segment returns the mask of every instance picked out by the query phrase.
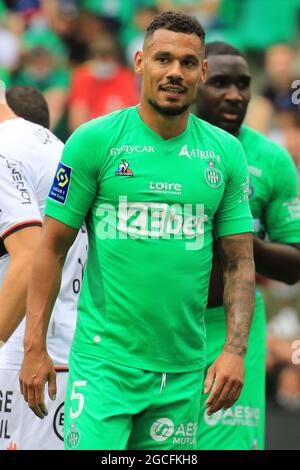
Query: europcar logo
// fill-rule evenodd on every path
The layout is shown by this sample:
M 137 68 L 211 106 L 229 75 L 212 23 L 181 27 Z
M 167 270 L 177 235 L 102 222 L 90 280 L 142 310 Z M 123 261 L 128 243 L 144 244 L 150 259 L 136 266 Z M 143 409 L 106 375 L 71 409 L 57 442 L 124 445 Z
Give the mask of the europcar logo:
M 110 154 L 113 155 L 120 155 L 121 153 L 125 153 L 128 155 L 130 155 L 134 153 L 145 153 L 143 152 L 151 153 L 155 152 L 155 150 L 153 146 L 138 145 L 124 145 L 120 147 L 115 147 L 110 149 Z
M 60 162 L 58 166 L 57 171 L 55 175 L 54 181 L 49 193 L 49 198 L 50 198 L 62 204 L 65 204 L 68 192 L 71 179 L 72 168 Z

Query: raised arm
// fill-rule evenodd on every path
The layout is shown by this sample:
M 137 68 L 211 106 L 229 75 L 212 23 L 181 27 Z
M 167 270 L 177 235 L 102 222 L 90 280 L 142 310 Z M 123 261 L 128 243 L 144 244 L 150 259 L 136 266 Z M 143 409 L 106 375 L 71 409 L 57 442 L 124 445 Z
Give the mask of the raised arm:
M 244 360 L 247 349 L 248 338 L 252 319 L 254 304 L 255 278 L 255 270 L 253 256 L 253 235 L 248 233 L 218 238 L 218 244 L 223 270 L 224 291 L 223 298 L 227 324 L 227 333 L 223 351 L 209 369 L 206 377 L 204 393 L 211 392 L 206 403 L 209 415 L 224 407 L 226 409 L 231 407 L 238 398 L 242 389 L 244 377 Z
M 46 348 L 46 334 L 52 310 L 60 288 L 62 270 L 67 253 L 77 234 L 77 230 L 70 227 L 50 217 L 46 217 L 41 239 L 37 248 L 37 254 L 34 261 L 28 292 L 26 326 L 24 341 L 24 358 L 20 375 L 20 384 L 21 392 L 33 412 L 41 418 L 48 414 L 44 403 L 44 385 L 48 380 L 48 391 L 50 398 L 55 399 L 56 389 L 55 373 L 53 365 Z

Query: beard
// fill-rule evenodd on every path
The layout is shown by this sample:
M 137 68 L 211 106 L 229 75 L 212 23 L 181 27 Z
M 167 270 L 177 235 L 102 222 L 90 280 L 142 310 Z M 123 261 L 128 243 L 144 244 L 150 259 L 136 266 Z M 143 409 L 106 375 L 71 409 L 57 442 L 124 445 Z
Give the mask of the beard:
M 161 106 L 155 101 L 151 99 L 148 99 L 148 103 L 160 114 L 164 116 L 177 116 L 182 114 L 190 107 L 190 103 L 188 103 L 182 106 Z

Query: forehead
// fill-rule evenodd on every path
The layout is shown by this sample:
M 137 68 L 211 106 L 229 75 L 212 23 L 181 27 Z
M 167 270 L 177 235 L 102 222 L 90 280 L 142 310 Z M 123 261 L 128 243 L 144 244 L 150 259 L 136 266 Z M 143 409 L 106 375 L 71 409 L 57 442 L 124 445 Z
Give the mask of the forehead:
M 239 56 L 231 55 L 212 55 L 207 58 L 208 62 L 208 78 L 217 75 L 225 75 L 233 78 L 241 75 L 250 77 L 250 73 L 248 65 L 246 61 L 243 57 Z
M 195 34 L 190 34 L 175 32 L 164 29 L 158 29 L 148 38 L 146 40 L 144 46 L 144 52 L 148 54 L 154 54 L 159 51 L 164 52 L 170 53 L 182 56 L 193 54 L 200 57 L 202 53 L 203 47 L 200 38 Z

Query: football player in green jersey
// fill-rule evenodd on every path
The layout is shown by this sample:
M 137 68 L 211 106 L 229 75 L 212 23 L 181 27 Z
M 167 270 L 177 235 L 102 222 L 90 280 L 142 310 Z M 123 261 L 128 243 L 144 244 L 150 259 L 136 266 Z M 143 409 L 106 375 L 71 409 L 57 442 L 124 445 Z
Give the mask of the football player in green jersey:
M 239 50 L 223 42 L 213 42 L 206 45 L 206 55 L 208 62 L 208 73 L 206 81 L 200 87 L 197 99 L 197 115 L 212 124 L 221 128 L 238 137 L 243 146 L 247 159 L 249 175 L 249 200 L 254 222 L 255 237 L 254 242 L 254 257 L 257 272 L 270 278 L 290 284 L 296 283 L 300 278 L 300 208 L 298 196 L 298 180 L 295 166 L 287 151 L 264 136 L 242 125 L 250 98 L 250 71 L 245 58 Z M 266 337 L 264 305 L 261 295 L 257 289 L 254 314 L 245 364 L 245 385 L 238 400 L 229 410 L 221 410 L 210 418 L 205 412 L 206 395 L 202 396 L 202 410 L 199 427 L 198 449 L 264 449 L 265 399 L 265 375 Z M 223 289 L 220 263 L 215 251 L 210 286 L 208 308 L 205 314 L 207 333 L 207 370 L 223 348 L 226 335 L 226 318 L 223 305 Z
M 196 19 L 178 13 L 166 12 L 156 17 L 148 27 L 143 49 L 135 55 L 135 70 L 142 79 L 141 101 L 139 105 L 90 121 L 76 130 L 67 143 L 48 198 L 44 233 L 34 267 L 29 295 L 24 360 L 20 377 L 21 389 L 28 404 L 41 419 L 47 414 L 44 403 L 44 386 L 47 381 L 50 395 L 55 395 L 55 378 L 51 360 L 46 351 L 45 334 L 52 306 L 59 289 L 61 267 L 67 251 L 84 219 L 86 220 L 89 242 L 88 260 L 78 307 L 78 320 L 70 357 L 70 375 L 65 408 L 64 431 L 66 449 L 194 449 L 196 442 L 205 358 L 205 333 L 203 317 L 206 306 L 212 259 L 213 231 L 217 239 L 224 268 L 224 298 L 228 325 L 226 343 L 206 381 L 206 391 L 210 393 L 207 403 L 208 414 L 230 407 L 239 396 L 243 382 L 244 361 L 254 302 L 253 224 L 247 195 L 247 167 L 241 144 L 235 138 L 192 115 L 189 109 L 206 74 L 204 55 L 204 31 Z

